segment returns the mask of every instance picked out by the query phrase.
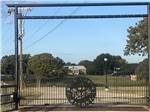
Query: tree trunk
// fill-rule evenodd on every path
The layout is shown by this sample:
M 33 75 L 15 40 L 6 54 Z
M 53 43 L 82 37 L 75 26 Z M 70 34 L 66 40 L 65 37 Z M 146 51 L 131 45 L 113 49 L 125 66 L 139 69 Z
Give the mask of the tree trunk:
M 40 88 L 41 83 L 41 79 L 37 79 L 37 87 Z
M 26 86 L 25 82 L 23 77 L 21 77 L 20 78 L 20 90 L 24 89 Z M 23 76 L 25 74 L 21 75 Z

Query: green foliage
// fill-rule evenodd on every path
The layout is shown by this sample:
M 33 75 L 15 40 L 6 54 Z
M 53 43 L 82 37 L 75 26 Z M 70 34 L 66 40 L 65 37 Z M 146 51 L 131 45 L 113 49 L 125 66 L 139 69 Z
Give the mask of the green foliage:
M 64 65 L 69 66 L 73 66 L 77 64 L 69 62 L 68 62 Z
M 148 32 L 147 34 L 148 30 L 147 23 L 147 18 L 145 18 L 143 19 L 137 23 L 136 24 L 135 26 L 132 26 L 128 28 L 128 37 L 127 44 L 125 48 L 124 53 L 126 55 L 132 55 L 136 54 L 144 56 L 147 55 L 148 51 Z M 136 69 L 135 72 L 136 76 L 137 75 L 139 80 L 145 79 L 143 80 L 148 80 L 148 61 L 146 58 L 143 62 L 139 63 L 139 64 Z
M 56 76 L 60 77 L 65 74 L 65 70 L 63 68 L 64 63 L 63 60 L 59 59 L 61 58 L 56 57 L 56 58 L 51 55 L 52 54 L 45 53 L 41 53 L 43 54 L 34 55 L 36 56 L 31 57 L 28 63 L 28 71 L 29 73 L 33 73 L 37 78 L 39 80 L 44 77 L 54 76 L 58 75 Z
M 95 67 L 93 62 L 92 61 L 84 60 L 82 61 L 81 62 L 80 60 L 79 65 L 82 65 L 86 67 L 87 73 L 88 74 L 95 74 Z
M 22 62 L 23 69 L 23 73 L 26 74 L 28 66 L 27 67 L 28 62 L 31 57 L 30 54 L 24 54 L 23 57 L 23 64 Z
M 148 59 L 146 59 L 141 62 L 139 64 L 136 69 L 135 74 L 136 74 L 138 79 L 140 80 L 144 80 L 148 81 L 148 68 L 149 70 L 148 65 Z
M 122 70 L 127 63 L 125 59 L 123 59 L 119 56 L 115 56 L 108 54 L 100 54 L 102 55 L 98 55 L 94 61 L 92 61 L 84 60 L 79 63 L 79 65 L 82 65 L 86 67 L 87 69 L 87 73 L 90 74 L 94 75 L 95 73 L 95 75 L 98 74 L 104 75 L 107 68 L 107 73 L 112 73 L 114 70 L 114 68 L 122 68 Z M 105 63 L 104 58 L 107 58 L 108 59 Z
M 147 18 L 144 18 L 144 19 L 140 21 L 134 26 L 129 27 L 127 31 L 128 31 L 128 37 L 127 44 L 125 48 L 124 53 L 125 55 L 129 55 L 133 54 L 132 55 L 136 54 L 141 55 L 146 55 L 148 51 L 148 39 L 147 30 L 148 32 L 147 27 Z
M 1 62 L 1 73 L 4 74 L 9 74 L 14 75 L 15 73 L 15 56 L 13 55 L 9 55 L 11 56 L 6 56 L 2 57 Z
M 12 82 L 15 81 L 15 76 L 14 75 L 10 75 L 4 74 L 6 75 L 1 76 L 1 81 L 4 81 L 8 83 L 8 82 Z
M 121 67 L 120 71 L 123 71 L 125 75 L 135 74 L 136 67 L 139 65 L 136 63 L 132 63 L 130 64 L 126 64 Z
M 11 56 L 6 56 L 2 57 L 1 62 L 1 73 L 3 74 L 14 75 L 15 73 L 15 55 L 9 55 Z M 26 73 L 27 65 L 28 61 L 30 57 L 30 55 L 28 54 L 24 54 L 23 57 L 23 73 Z
M 68 69 L 63 67 L 59 69 L 54 72 L 52 73 L 54 74 L 49 74 L 48 79 L 51 78 L 49 79 L 53 79 L 57 81 L 58 79 L 58 81 L 64 78 L 64 75 L 65 77 L 68 73 Z
M 95 60 L 94 61 L 95 68 L 96 70 L 96 74 L 105 74 L 105 70 L 107 70 L 107 73 L 112 73 L 114 70 L 114 68 L 120 68 L 126 64 L 126 60 L 123 59 L 119 56 L 115 56 L 108 54 L 102 54 L 98 56 L 97 56 Z M 105 62 L 104 59 L 105 58 L 109 59 Z

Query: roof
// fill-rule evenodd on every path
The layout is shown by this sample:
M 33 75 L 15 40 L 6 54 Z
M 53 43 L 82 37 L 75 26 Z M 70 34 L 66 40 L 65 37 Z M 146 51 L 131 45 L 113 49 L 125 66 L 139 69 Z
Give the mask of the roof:
M 86 69 L 86 67 L 81 65 L 73 65 L 69 66 L 64 66 L 67 67 L 70 69 Z

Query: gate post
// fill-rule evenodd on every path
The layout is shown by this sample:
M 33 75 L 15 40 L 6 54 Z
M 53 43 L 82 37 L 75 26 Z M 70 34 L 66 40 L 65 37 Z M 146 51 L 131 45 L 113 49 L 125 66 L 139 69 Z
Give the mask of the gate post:
M 15 6 L 14 19 L 15 33 L 15 84 L 16 84 L 14 96 L 15 98 L 14 97 L 15 101 L 15 109 L 18 109 L 19 97 L 19 93 L 18 95 L 19 89 L 19 77 L 18 64 L 19 64 L 18 61 L 19 63 L 18 58 L 18 8 L 19 7 Z
M 150 109 L 150 3 L 149 3 L 147 8 L 148 10 L 148 59 L 149 71 L 149 75 L 148 88 L 148 105 Z

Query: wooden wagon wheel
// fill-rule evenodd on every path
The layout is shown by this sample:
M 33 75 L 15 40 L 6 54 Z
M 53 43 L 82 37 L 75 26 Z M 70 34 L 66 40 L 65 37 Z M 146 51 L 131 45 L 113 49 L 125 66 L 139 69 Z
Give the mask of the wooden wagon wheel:
M 81 107 L 85 107 L 92 103 L 94 100 L 96 96 L 96 87 L 94 83 L 89 79 L 84 77 L 77 77 L 73 79 L 66 87 L 66 96 L 69 102 L 73 105 Z

